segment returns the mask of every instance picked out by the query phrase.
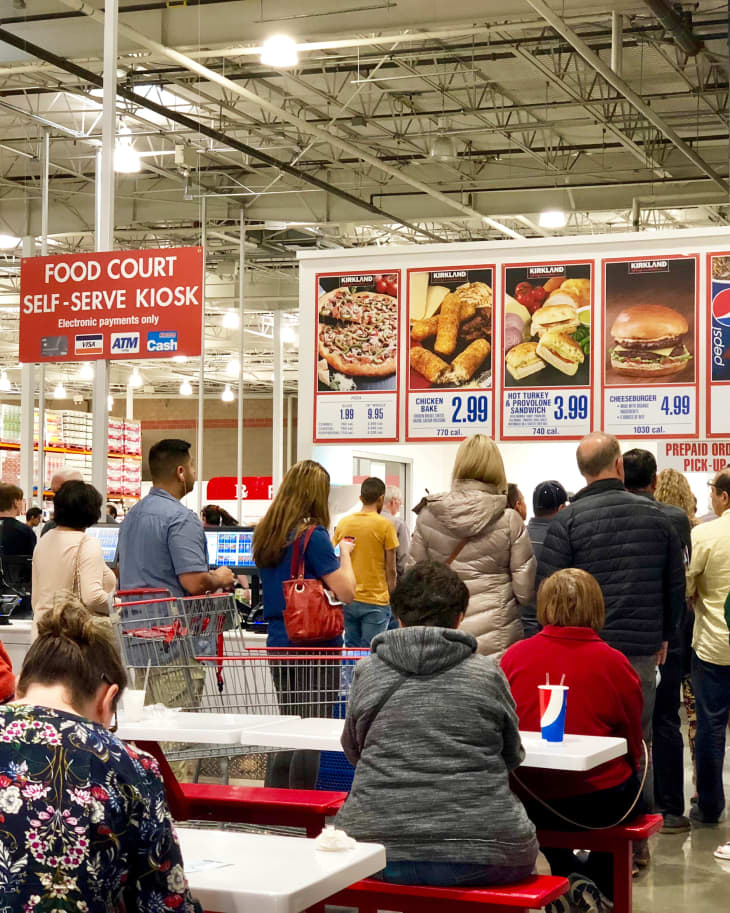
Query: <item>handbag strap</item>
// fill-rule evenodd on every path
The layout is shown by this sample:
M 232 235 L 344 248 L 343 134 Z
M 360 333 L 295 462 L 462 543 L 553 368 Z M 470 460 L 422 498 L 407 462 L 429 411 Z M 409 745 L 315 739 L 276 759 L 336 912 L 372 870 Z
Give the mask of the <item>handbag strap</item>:
M 469 538 L 465 538 L 458 543 L 450 555 L 447 559 L 445 563 L 449 566 L 456 559 L 466 545 L 470 540 Z
M 295 539 L 292 555 L 292 559 L 290 575 L 291 579 L 297 578 L 304 579 L 305 571 L 305 553 L 315 529 L 315 526 L 309 526 L 302 534 Z
M 81 549 L 87 537 L 85 532 L 79 542 L 74 561 L 73 586 L 73 593 L 79 601 L 82 601 L 81 596 L 80 565 Z

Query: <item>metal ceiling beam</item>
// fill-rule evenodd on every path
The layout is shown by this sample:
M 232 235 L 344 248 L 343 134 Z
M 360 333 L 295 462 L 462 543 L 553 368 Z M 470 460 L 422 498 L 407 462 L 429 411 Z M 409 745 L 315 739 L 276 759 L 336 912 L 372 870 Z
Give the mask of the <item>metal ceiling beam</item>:
M 600 76 L 622 95 L 652 124 L 672 142 L 678 151 L 726 193 L 729 191 L 727 182 L 671 128 L 644 100 L 595 53 L 566 22 L 541 0 L 527 0 L 528 4 L 546 20 L 557 33 L 561 35 Z
M 397 224 L 414 233 L 438 242 L 445 240 L 442 236 L 401 219 L 397 216 L 378 207 L 316 177 L 291 166 L 255 148 L 241 142 L 192 118 L 169 109 L 122 86 L 118 86 L 117 95 L 142 108 L 152 111 L 169 120 L 224 144 L 282 171 L 325 192 L 333 195 L 361 209 Z M 0 27 L 0 40 L 74 75 L 93 85 L 103 88 L 103 81 L 100 76 L 24 39 L 17 36 Z
M 522 238 L 523 235 L 435 190 L 428 184 L 416 179 L 347 141 L 323 129 L 315 127 L 308 122 L 201 64 L 187 56 L 148 37 L 135 29 L 120 23 L 118 32 L 155 53 L 167 58 L 253 104 L 288 122 L 305 133 L 354 156 L 397 180 L 406 184 L 457 211 L 481 220 L 511 238 Z M 103 13 L 81 0 L 60 0 L 64 5 L 81 11 L 102 26 L 106 18 Z

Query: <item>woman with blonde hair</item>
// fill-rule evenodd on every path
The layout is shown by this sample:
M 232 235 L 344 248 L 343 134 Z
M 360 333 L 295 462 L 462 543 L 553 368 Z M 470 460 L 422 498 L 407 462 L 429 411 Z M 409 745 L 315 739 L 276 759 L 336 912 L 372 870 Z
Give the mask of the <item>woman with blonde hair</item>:
M 507 482 L 502 458 L 496 443 L 486 435 L 478 434 L 467 439 L 459 446 L 454 463 L 451 490 L 441 494 L 429 495 L 418 517 L 409 553 L 408 566 L 424 560 L 440 561 L 449 564 L 468 588 L 470 597 L 462 629 L 476 637 L 481 654 L 499 654 L 522 637 L 521 606 L 529 604 L 534 597 L 536 562 L 523 520 L 516 511 L 507 507 Z
M 330 476 L 318 462 L 303 460 L 292 466 L 286 474 L 268 510 L 256 527 L 253 538 L 253 556 L 260 573 L 263 590 L 264 617 L 268 625 L 267 647 L 284 648 L 294 646 L 288 638 L 284 622 L 285 601 L 282 583 L 292 578 L 292 560 L 295 542 L 302 544 L 307 530 L 314 528 L 304 554 L 305 578 L 322 580 L 342 603 L 351 603 L 355 596 L 355 580 L 350 559 L 353 543 L 347 540 L 340 542 L 340 558 L 335 554 L 328 530 L 330 523 L 329 506 Z M 320 663 L 324 670 L 309 669 L 309 674 L 297 673 L 289 663 L 272 661 L 270 666 L 282 713 L 301 716 L 328 716 L 339 692 L 339 662 Z M 319 765 L 319 752 L 313 751 L 281 752 L 269 757 L 266 786 L 289 788 L 313 788 L 316 782 Z M 310 654 L 316 654 L 316 648 L 342 647 L 342 637 L 307 645 Z
M 654 494 L 656 500 L 682 509 L 687 515 L 691 526 L 696 525 L 696 500 L 688 481 L 684 474 L 672 468 L 667 468 L 657 473 Z

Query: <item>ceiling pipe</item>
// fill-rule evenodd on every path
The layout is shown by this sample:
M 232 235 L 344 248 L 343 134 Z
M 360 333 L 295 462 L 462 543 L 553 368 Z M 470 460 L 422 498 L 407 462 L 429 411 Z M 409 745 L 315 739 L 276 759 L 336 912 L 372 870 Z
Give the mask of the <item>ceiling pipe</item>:
M 706 175 L 724 192 L 728 193 L 728 185 L 716 171 L 682 139 L 676 131 L 672 128 L 622 79 L 616 74 L 611 69 L 556 13 L 541 0 L 527 0 L 528 4 L 540 14 L 576 51 L 591 67 L 619 92 L 651 123 L 672 142 L 679 152 Z
M 684 19 L 680 17 L 674 9 L 670 7 L 662 0 L 644 0 L 645 5 L 650 8 L 658 20 L 671 35 L 678 47 L 689 57 L 695 57 L 705 48 L 704 43 L 696 37 L 686 23 Z
M 306 120 L 284 109 L 214 71 L 198 63 L 189 57 L 146 36 L 134 29 L 119 22 L 119 33 L 142 46 L 181 65 L 190 71 L 238 96 L 277 117 L 288 122 L 304 133 L 354 156 L 365 163 L 418 190 L 452 209 L 481 221 L 508 237 L 520 239 L 525 236 L 435 190 L 431 186 L 408 175 L 332 132 L 312 125 Z M 90 18 L 102 25 L 106 19 L 103 13 L 81 0 L 60 0 L 69 8 L 81 10 Z
M 443 242 L 447 239 L 424 228 L 419 227 L 314 176 L 302 171 L 236 139 L 178 112 L 169 109 L 122 86 L 117 86 L 117 95 L 139 107 L 149 110 L 171 121 L 214 140 L 228 145 L 232 148 L 345 201 L 357 207 L 434 241 Z M 0 28 L 0 40 L 51 64 L 95 86 L 103 88 L 102 77 L 26 40 Z

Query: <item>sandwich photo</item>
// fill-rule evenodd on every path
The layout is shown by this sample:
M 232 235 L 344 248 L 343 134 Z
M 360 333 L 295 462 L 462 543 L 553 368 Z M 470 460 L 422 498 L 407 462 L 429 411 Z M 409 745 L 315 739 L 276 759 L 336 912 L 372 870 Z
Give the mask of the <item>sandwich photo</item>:
M 571 376 L 576 374 L 580 365 L 584 362 L 585 358 L 583 350 L 573 337 L 559 330 L 550 330 L 542 335 L 537 345 L 536 354 L 547 363 L 566 375 Z
M 518 344 L 506 354 L 506 368 L 515 380 L 521 380 L 544 369 L 547 365 L 538 355 L 538 343 L 531 341 Z
M 687 369 L 692 356 L 682 340 L 689 330 L 686 318 L 676 310 L 662 305 L 647 304 L 632 306 L 620 311 L 614 321 L 610 331 L 616 343 L 609 351 L 611 367 L 619 374 L 651 381 L 655 378 L 664 378 L 679 374 Z
M 554 330 L 560 330 L 571 334 L 578 328 L 579 322 L 577 309 L 573 304 L 561 303 L 554 303 L 551 296 L 544 306 L 535 312 L 532 317 L 531 328 L 531 334 L 541 336 L 545 333 Z

